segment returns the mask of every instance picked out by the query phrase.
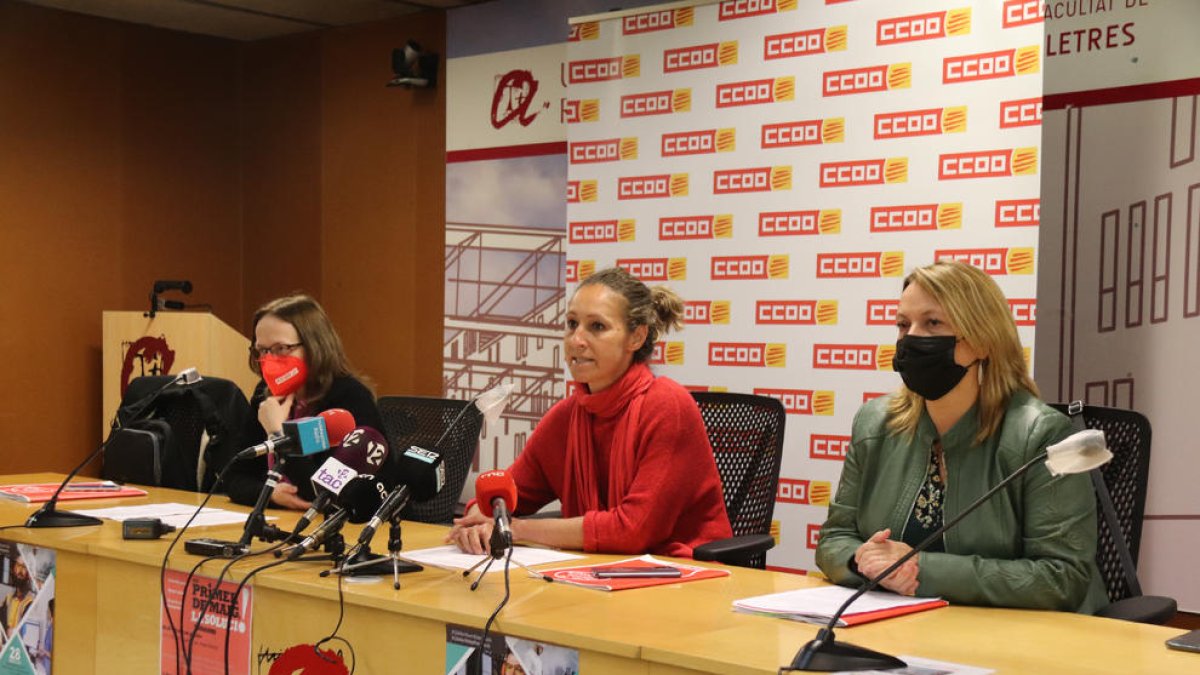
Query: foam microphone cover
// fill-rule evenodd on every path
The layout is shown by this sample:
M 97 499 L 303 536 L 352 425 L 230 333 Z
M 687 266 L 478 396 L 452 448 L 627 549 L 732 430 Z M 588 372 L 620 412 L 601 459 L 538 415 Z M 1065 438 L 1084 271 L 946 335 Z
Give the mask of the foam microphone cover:
M 475 483 L 477 504 L 484 516 L 493 517 L 493 500 L 498 497 L 503 499 L 509 512 L 514 511 L 517 505 L 517 488 L 511 475 L 506 470 L 494 470 L 485 472 L 479 475 Z
M 341 442 L 340 446 L 335 449 L 332 456 L 339 461 L 359 474 L 379 474 L 387 462 L 389 451 L 386 439 L 380 432 L 370 427 L 363 426 L 355 428 L 345 435 Z
M 378 510 L 391 487 L 388 482 L 372 475 L 362 474 L 349 481 L 337 498 L 337 504 L 348 512 L 350 522 L 360 524 L 368 522 Z
M 330 448 L 342 444 L 345 438 L 356 426 L 356 422 L 352 414 L 348 410 L 337 408 L 331 408 L 318 414 L 325 420 Z

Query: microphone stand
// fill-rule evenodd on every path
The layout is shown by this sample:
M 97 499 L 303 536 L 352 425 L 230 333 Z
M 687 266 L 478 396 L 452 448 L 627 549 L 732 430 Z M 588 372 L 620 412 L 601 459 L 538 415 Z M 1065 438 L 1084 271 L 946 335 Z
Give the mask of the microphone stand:
M 505 558 L 505 552 L 512 549 L 513 545 L 511 530 L 497 526 L 493 530 L 489 542 L 490 552 L 469 569 L 463 571 L 462 575 L 465 579 L 482 565 L 482 569 L 470 587 L 471 592 L 477 590 L 492 563 Z M 542 576 L 522 563 L 513 559 L 510 554 L 507 559 L 533 576 Z M 505 571 L 506 575 L 508 570 L 506 565 Z
M 394 590 L 400 590 L 400 574 L 424 570 L 422 566 L 401 559 L 400 554 L 402 550 L 402 535 L 401 520 L 398 510 L 389 520 L 388 555 L 373 556 L 367 543 L 355 548 L 352 555 L 343 560 L 340 566 L 320 572 L 320 576 L 324 577 L 334 574 L 346 576 L 372 576 L 392 573 Z
M 937 541 L 943 534 L 1037 463 L 1046 459 L 1049 453 L 1043 450 L 968 506 L 961 512 L 860 588 L 843 603 L 831 618 L 827 625 L 820 629 L 816 637 L 805 645 L 794 658 L 790 666 L 785 666 L 780 670 L 827 671 L 876 670 L 903 668 L 908 665 L 899 659 L 883 653 L 835 640 L 834 628 L 842 615 L 855 600 L 875 588 L 905 563 Z
M 34 529 L 41 528 L 98 525 L 102 523 L 101 519 L 73 512 L 56 510 L 59 496 L 72 479 L 86 466 L 100 456 L 111 440 L 116 430 L 139 419 L 150 407 L 162 393 L 172 386 L 181 382 L 191 384 L 201 379 L 193 367 L 182 372 L 165 384 L 136 403 L 123 424 L 119 408 L 111 423 L 109 435 L 100 445 L 69 473 L 49 500 L 26 520 L 24 527 Z M 192 375 L 197 379 L 191 380 Z

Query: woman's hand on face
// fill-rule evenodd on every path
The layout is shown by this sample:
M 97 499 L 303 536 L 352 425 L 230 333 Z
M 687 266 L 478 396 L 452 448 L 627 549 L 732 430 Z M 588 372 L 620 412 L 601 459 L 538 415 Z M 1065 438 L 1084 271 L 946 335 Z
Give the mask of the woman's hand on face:
M 294 400 L 294 395 L 290 394 L 285 397 L 279 397 L 269 396 L 263 400 L 258 409 L 258 421 L 268 435 L 278 434 L 282 432 L 282 424 L 290 415 Z
M 445 539 L 445 543 L 454 543 L 462 552 L 481 555 L 486 554 L 490 551 L 489 542 L 493 527 L 493 520 L 481 513 L 477 505 L 472 505 L 468 512 L 461 518 L 454 519 L 452 528 Z
M 289 483 L 280 482 L 275 487 L 272 493 L 271 500 L 275 505 L 294 510 L 307 510 L 312 504 L 298 496 L 298 487 Z

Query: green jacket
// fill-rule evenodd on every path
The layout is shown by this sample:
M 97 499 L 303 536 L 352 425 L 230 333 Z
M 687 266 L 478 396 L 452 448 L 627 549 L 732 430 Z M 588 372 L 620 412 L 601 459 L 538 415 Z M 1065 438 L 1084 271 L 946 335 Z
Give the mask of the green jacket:
M 919 553 L 918 597 L 942 597 L 952 603 L 1061 610 L 1093 613 L 1108 601 L 1095 561 L 1097 539 L 1095 498 L 1088 474 L 1053 478 L 1044 464 L 1038 463 L 1012 484 L 995 495 L 944 535 L 945 552 Z M 854 419 L 851 443 L 836 493 L 822 528 L 816 554 L 817 565 L 834 583 L 857 587 L 866 581 L 847 567 L 857 548 L 876 531 L 891 527 L 892 538 L 900 540 L 928 466 L 930 448 L 938 433 L 925 412 L 912 439 L 890 433 L 886 426 L 888 396 L 865 403 Z M 943 507 L 946 522 L 1046 447 L 1070 435 L 1070 420 L 1026 392 L 1014 394 L 998 431 L 980 445 L 973 440 L 979 426 L 974 406 L 941 438 L 948 480 Z

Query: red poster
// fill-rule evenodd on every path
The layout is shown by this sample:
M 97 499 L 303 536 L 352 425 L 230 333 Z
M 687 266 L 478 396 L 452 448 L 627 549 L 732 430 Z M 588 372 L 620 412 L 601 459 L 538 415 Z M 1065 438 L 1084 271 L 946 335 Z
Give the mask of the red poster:
M 235 599 L 236 583 L 224 582 L 217 587 L 213 578 L 194 576 L 189 583 L 184 603 L 184 583 L 187 578 L 186 573 L 168 570 L 165 579 L 166 610 L 170 612 L 170 624 L 165 611 L 161 618 L 161 675 L 179 675 L 189 671 L 184 662 L 184 653 L 190 653 L 191 673 L 229 673 L 233 675 L 249 675 L 251 659 L 250 627 L 252 620 L 252 588 L 244 587 Z M 229 651 L 228 658 L 229 670 L 225 671 L 226 624 L 232 633 L 228 636 Z M 177 635 L 187 651 L 177 654 Z M 186 647 L 198 622 L 200 626 L 190 647 Z M 229 620 L 230 607 L 234 605 L 232 621 Z M 180 604 L 184 605 L 181 627 Z

